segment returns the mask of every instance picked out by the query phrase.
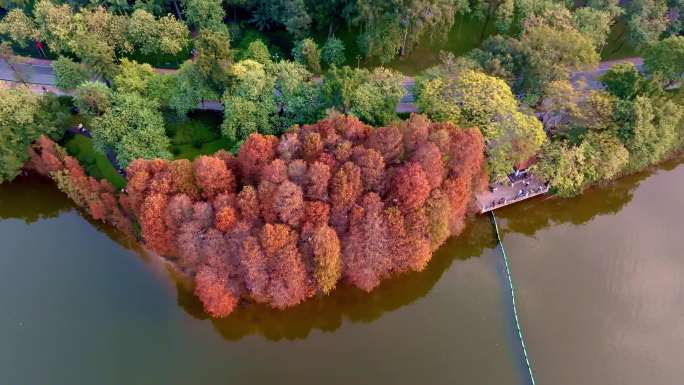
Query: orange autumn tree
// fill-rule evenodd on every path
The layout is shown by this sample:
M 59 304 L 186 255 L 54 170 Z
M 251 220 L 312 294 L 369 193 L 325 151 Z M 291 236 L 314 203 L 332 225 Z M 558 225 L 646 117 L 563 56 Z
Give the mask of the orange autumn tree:
M 35 171 L 54 180 L 60 190 L 67 194 L 70 199 L 78 206 L 89 213 L 94 219 L 111 224 L 118 229 L 128 235 L 134 235 L 133 226 L 130 219 L 121 208 L 115 194 L 114 187 L 104 179 L 100 180 L 88 176 L 76 159 L 67 155 L 65 150 L 57 144 L 45 136 L 41 136 L 28 150 L 30 160 L 25 167 Z
M 449 124 L 431 122 L 422 115 L 413 115 L 406 121 L 387 127 L 373 128 L 350 116 L 336 115 L 312 125 L 296 126 L 278 138 L 254 133 L 247 139 L 235 157 L 224 151 L 192 161 L 136 160 L 128 167 L 128 192 L 119 198 L 125 214 L 138 219 L 143 239 L 149 248 L 167 257 L 196 281 L 195 293 L 213 317 L 227 316 L 242 299 L 280 308 L 293 306 L 319 293 L 327 294 L 342 280 L 369 291 L 394 274 L 425 269 L 434 251 L 448 238 L 460 232 L 482 175 L 484 159 L 484 142 L 479 130 L 459 128 Z

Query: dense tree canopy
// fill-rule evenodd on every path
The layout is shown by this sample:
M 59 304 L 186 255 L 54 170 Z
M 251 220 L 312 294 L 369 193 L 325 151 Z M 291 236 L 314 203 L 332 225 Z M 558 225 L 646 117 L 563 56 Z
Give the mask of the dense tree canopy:
M 371 71 L 364 69 L 354 69 L 347 66 L 340 68 L 333 67 L 325 76 L 322 91 L 325 105 L 336 109 L 342 112 L 354 114 L 364 121 L 375 125 L 386 124 L 396 117 L 395 107 L 406 92 L 402 84 L 402 76 L 397 72 L 381 67 L 376 68 Z
M 90 79 L 90 75 L 86 67 L 80 63 L 76 63 L 70 59 L 63 57 L 61 57 L 52 64 L 56 79 L 55 85 L 60 88 L 65 89 L 71 89 L 75 88 L 82 83 Z
M 44 113 L 41 97 L 33 93 L 28 88 L 17 88 L 15 89 L 0 89 L 0 99 L 3 101 L 0 106 L 0 183 L 10 181 L 16 177 L 24 164 L 28 159 L 27 149 L 40 135 L 45 134 L 57 139 L 61 138 L 63 131 L 54 126 L 55 122 L 47 120 Z
M 471 70 L 462 71 L 455 79 L 434 78 L 418 83 L 417 103 L 433 119 L 452 122 L 461 125 L 479 127 L 487 142 L 488 165 L 492 178 L 497 179 L 505 177 L 514 166 L 532 157 L 547 139 L 540 122 L 531 114 L 521 111 L 509 87 L 503 80 Z
M 154 100 L 149 100 L 136 93 L 115 93 L 112 100 L 112 106 L 103 115 L 93 119 L 91 124 L 94 144 L 102 152 L 106 154 L 109 150 L 114 150 L 120 164 L 125 167 L 131 162 L 136 159 L 170 158 L 172 154 L 168 153 L 169 140 L 165 133 L 163 121 L 159 108 L 159 104 Z
M 684 36 L 671 36 L 654 44 L 647 49 L 644 54 L 644 63 L 646 68 L 650 73 L 659 75 L 669 81 L 680 80 L 684 74 Z
M 221 0 L 180 0 L 184 11 L 184 14 L 189 24 L 201 29 L 212 29 L 219 30 L 223 28 L 223 21 L 225 14 Z
M 389 61 L 398 55 L 410 52 L 422 38 L 429 36 L 433 38 L 443 38 L 453 25 L 455 16 L 459 10 L 467 6 L 467 3 L 451 0 L 418 0 L 396 1 L 374 0 L 357 0 L 354 22 L 360 25 L 363 33 L 359 36 L 359 43 L 368 56 L 376 57 L 384 63 Z
M 477 129 L 458 129 L 450 124 L 435 124 L 416 114 L 399 126 L 371 128 L 353 117 L 340 115 L 314 124 L 294 128 L 280 138 L 253 133 L 241 147 L 236 158 L 223 151 L 189 161 L 136 160 L 128 167 L 129 183 L 121 202 L 126 213 L 139 220 L 142 236 L 148 247 L 160 254 L 173 256 L 178 267 L 195 278 L 195 292 L 211 315 L 217 317 L 227 316 L 243 298 L 281 308 L 295 305 L 319 292 L 328 294 L 342 279 L 368 291 L 393 274 L 424 269 L 434 250 L 450 235 L 458 234 L 482 172 L 483 158 L 483 138 Z

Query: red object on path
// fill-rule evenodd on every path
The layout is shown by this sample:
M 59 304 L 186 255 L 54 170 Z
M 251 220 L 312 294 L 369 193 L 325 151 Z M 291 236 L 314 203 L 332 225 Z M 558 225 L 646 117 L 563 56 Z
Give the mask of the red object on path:
M 44 50 L 44 46 L 42 42 L 43 41 L 36 40 L 35 43 L 35 48 L 40 51 L 44 58 L 45 57 L 46 57 Z

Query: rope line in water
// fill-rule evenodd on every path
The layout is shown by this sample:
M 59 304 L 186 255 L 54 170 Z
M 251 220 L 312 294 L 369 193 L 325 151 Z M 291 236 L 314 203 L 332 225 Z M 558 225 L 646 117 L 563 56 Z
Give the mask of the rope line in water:
M 498 243 L 501 249 L 504 261 L 505 271 L 507 276 L 510 289 L 514 319 L 519 339 L 521 344 L 525 362 L 529 374 L 530 380 L 532 385 L 535 385 L 535 380 L 533 374 L 529 357 L 527 352 L 522 330 L 518 316 L 515 295 L 515 291 L 509 266 L 508 258 L 503 244 L 500 235 L 494 211 L 490 211 L 494 226 Z

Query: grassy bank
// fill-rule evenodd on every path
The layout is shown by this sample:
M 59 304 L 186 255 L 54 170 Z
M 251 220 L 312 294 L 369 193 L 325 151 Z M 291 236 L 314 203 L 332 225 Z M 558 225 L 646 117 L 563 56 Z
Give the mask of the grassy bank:
M 220 126 L 222 121 L 222 117 L 221 113 L 209 111 L 194 111 L 189 114 L 187 118 L 179 118 L 171 113 L 166 114 L 165 118 L 166 122 L 166 132 L 171 142 L 170 151 L 176 159 L 185 159 L 192 160 L 198 156 L 211 154 L 221 149 L 230 150 L 235 144 L 221 135 Z
M 81 135 L 75 135 L 65 141 L 64 145 L 68 153 L 78 159 L 81 164 L 89 175 L 97 179 L 105 179 L 111 183 L 116 189 L 120 189 L 126 186 L 126 180 L 120 175 L 109 161 L 106 156 L 101 153 L 94 148 L 91 139 Z

